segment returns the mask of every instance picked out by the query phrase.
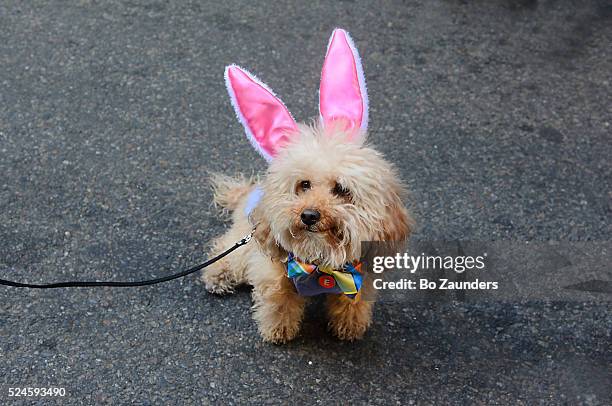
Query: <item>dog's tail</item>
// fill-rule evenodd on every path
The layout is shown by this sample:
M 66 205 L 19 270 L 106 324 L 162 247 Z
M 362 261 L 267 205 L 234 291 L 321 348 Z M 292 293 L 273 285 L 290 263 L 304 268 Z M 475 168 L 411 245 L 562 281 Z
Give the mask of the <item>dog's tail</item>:
M 214 198 L 214 204 L 222 207 L 228 210 L 232 211 L 236 209 L 242 200 L 252 189 L 255 182 L 254 178 L 234 177 L 218 173 L 210 173 L 210 182 L 213 190 Z

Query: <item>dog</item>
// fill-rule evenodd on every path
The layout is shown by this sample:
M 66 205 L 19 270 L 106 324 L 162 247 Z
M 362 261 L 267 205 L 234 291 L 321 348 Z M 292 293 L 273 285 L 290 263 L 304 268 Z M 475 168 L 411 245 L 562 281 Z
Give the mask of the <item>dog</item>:
M 247 244 L 240 252 L 225 257 L 203 273 L 202 280 L 207 290 L 216 294 L 232 293 L 238 284 L 252 285 L 253 315 L 263 341 L 280 344 L 292 340 L 299 332 L 307 299 L 313 287 L 324 293 L 330 288 L 326 303 L 329 330 L 339 339 L 351 341 L 362 338 L 371 323 L 374 293 L 367 274 L 359 269 L 362 241 L 405 241 L 410 234 L 414 223 L 403 202 L 406 190 L 392 164 L 366 142 L 368 115 L 368 101 L 361 61 L 349 34 L 341 29 L 335 29 L 330 39 L 323 67 L 320 88 L 320 122 L 308 125 L 297 124 L 285 106 L 268 87 L 247 71 L 235 65 L 226 66 L 225 77 L 232 104 L 252 144 L 269 162 L 269 168 L 261 179 L 212 174 L 214 202 L 232 213 L 232 227 L 213 242 L 213 254 L 222 252 L 256 227 L 253 236 L 256 243 Z M 333 270 L 339 270 L 337 277 L 331 276 Z

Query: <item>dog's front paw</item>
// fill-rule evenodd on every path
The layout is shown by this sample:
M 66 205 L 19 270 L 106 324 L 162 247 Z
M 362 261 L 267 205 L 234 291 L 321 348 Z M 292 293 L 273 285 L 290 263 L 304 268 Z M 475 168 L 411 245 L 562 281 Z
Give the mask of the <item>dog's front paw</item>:
M 299 302 L 292 306 L 288 305 L 282 306 L 275 306 L 269 303 L 258 306 L 255 311 L 254 316 L 258 324 L 259 331 L 264 341 L 276 344 L 284 344 L 294 339 L 300 331 L 303 311 L 303 303 Z
M 259 332 L 264 341 L 276 344 L 283 344 L 295 338 L 300 330 L 301 324 L 303 317 L 305 301 L 293 291 L 291 286 L 287 283 L 287 279 L 282 279 L 280 284 L 273 288 L 261 290 L 256 288 L 253 293 L 255 303 L 253 316 L 257 323 Z
M 300 328 L 300 323 L 294 323 L 290 324 L 279 325 L 271 328 L 266 329 L 260 328 L 260 333 L 264 341 L 275 344 L 284 344 L 292 340 L 296 337 L 299 332 Z
M 329 319 L 328 326 L 331 332 L 338 338 L 342 340 L 353 341 L 362 338 L 371 323 L 373 302 L 361 301 L 359 298 L 353 299 L 348 298 L 343 295 L 338 296 L 330 296 L 328 299 L 328 315 Z
M 342 340 L 351 341 L 361 339 L 369 327 L 370 321 L 366 322 L 354 319 L 340 318 L 336 318 L 329 321 L 328 326 L 333 335 Z

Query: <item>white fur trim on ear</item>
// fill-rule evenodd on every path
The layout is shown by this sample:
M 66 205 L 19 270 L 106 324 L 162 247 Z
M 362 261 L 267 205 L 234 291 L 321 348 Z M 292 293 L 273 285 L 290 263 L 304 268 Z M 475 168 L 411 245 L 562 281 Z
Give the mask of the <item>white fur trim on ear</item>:
M 369 102 L 367 89 L 365 77 L 360 56 L 356 47 L 351 37 L 347 31 L 343 30 L 345 34 L 347 41 L 352 52 L 355 60 L 355 64 L 357 72 L 363 106 L 363 114 L 361 124 L 361 129 L 365 132 L 367 129 L 369 122 Z

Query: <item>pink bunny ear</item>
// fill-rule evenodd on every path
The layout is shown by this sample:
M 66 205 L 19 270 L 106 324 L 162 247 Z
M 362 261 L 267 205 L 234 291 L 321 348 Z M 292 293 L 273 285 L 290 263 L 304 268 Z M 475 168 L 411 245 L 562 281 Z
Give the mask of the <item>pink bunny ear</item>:
M 337 120 L 345 120 L 345 130 L 367 129 L 368 121 L 368 101 L 366 85 L 360 58 L 351 38 L 345 30 L 337 28 L 333 32 L 330 39 L 322 71 L 319 98 L 319 110 L 324 125 L 328 125 Z
M 277 153 L 278 149 L 284 145 L 297 130 L 297 124 L 286 107 L 274 94 L 268 87 L 247 71 L 235 65 L 226 66 L 225 73 L 226 86 L 239 121 L 241 122 L 250 141 L 255 148 L 267 161 L 271 161 Z

